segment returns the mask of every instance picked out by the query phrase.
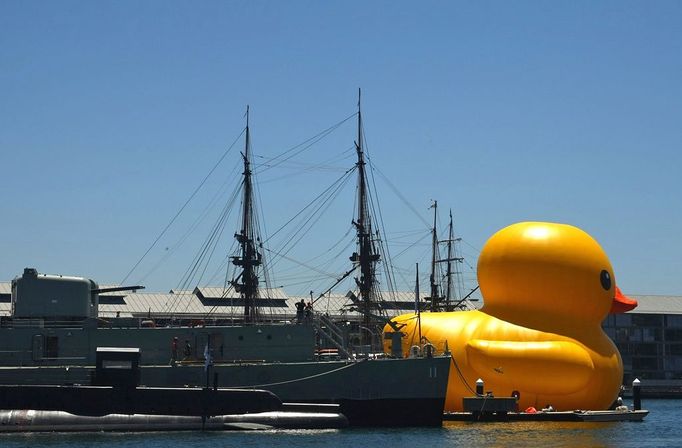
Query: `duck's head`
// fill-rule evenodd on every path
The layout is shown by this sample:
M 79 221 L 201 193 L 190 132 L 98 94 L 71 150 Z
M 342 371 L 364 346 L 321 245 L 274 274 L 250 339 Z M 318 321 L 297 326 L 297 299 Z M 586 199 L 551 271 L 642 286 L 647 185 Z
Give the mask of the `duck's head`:
M 485 245 L 478 260 L 478 278 L 485 305 L 485 311 L 523 322 L 546 324 L 548 319 L 572 320 L 584 323 L 600 323 L 612 308 L 616 309 L 616 286 L 612 267 L 606 254 L 596 241 L 584 231 L 570 225 L 540 222 L 522 222 L 507 227 L 494 234 Z M 620 305 L 618 311 L 623 312 L 635 307 L 637 302 L 631 301 L 629 305 Z M 631 300 L 619 295 L 621 301 Z

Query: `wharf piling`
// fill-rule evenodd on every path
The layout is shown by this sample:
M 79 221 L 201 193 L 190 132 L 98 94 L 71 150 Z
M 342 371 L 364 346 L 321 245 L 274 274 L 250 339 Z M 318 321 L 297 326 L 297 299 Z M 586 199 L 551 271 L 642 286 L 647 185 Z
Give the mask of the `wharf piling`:
M 637 411 L 641 409 L 641 383 L 639 379 L 635 378 L 633 381 L 632 385 L 633 397 L 633 408 L 636 412 Z

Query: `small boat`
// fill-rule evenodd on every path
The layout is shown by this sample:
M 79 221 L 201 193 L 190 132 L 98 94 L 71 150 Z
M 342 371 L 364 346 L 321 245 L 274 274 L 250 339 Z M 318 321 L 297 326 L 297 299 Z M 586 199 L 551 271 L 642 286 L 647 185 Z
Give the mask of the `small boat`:
M 555 411 L 551 406 L 538 411 L 534 408 L 530 408 L 523 412 L 516 411 L 518 405 L 516 397 L 495 397 L 488 395 L 479 395 L 479 396 L 463 398 L 463 403 L 464 412 L 445 412 L 443 420 L 450 421 L 534 421 L 559 422 L 608 422 L 631 421 L 642 421 L 650 411 L 638 409 L 642 402 L 636 400 L 632 410 L 622 405 L 613 410 L 587 410 Z

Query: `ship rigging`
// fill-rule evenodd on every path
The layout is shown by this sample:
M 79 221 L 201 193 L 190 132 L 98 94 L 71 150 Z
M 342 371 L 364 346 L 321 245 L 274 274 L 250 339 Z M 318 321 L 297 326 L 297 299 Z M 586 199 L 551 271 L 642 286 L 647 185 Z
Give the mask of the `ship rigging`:
M 349 341 L 370 350 L 378 345 L 382 327 L 389 321 L 387 310 L 404 309 L 404 304 L 398 305 L 393 261 L 383 238 L 386 234 L 374 182 L 375 173 L 379 174 L 416 215 L 425 222 L 383 174 L 372 163 L 368 156 L 363 125 L 363 114 L 359 95 L 357 112 L 299 144 L 273 157 L 254 155 L 251 143 L 250 110 L 246 110 L 246 126 L 211 171 L 210 176 L 238 140 L 243 140 L 239 181 L 220 213 L 219 218 L 176 289 L 176 297 L 168 305 L 170 315 L 182 312 L 186 297 L 193 293 L 192 288 L 200 283 L 205 276 L 214 279 L 221 269 L 225 275 L 222 302 L 241 309 L 241 313 L 233 313 L 233 321 L 251 323 L 271 319 L 269 310 L 278 289 L 273 287 L 273 266 L 285 260 L 307 272 L 298 282 L 310 288 L 310 300 L 318 311 L 332 291 L 347 279 L 353 278 L 354 285 L 346 295 L 350 302 L 345 309 L 361 314 L 356 340 Z M 351 118 L 357 119 L 357 135 L 352 147 L 324 162 L 313 163 L 305 162 L 304 170 L 338 168 L 338 163 L 348 160 L 352 153 L 355 162 L 315 198 L 269 235 L 262 235 L 259 223 L 263 221 L 256 201 L 260 194 L 256 176 L 277 167 L 290 169 L 296 162 L 293 158 L 319 143 Z M 355 176 L 356 182 L 354 216 L 346 233 L 324 253 L 341 263 L 341 254 L 355 244 L 355 249 L 350 256 L 351 264 L 341 273 L 328 262 L 321 263 L 318 256 L 303 262 L 291 254 L 292 249 L 314 229 L 320 229 L 319 219 Z M 453 254 L 452 222 L 447 240 L 438 240 L 435 227 L 436 208 L 434 203 L 434 226 L 431 231 L 435 245 L 448 242 L 448 256 L 441 260 L 434 250 L 431 275 L 432 310 L 451 309 L 457 305 L 452 292 L 453 277 L 457 279 L 457 269 L 452 269 L 452 262 L 461 259 Z M 219 249 L 218 244 L 232 210 L 238 210 L 238 223 L 231 250 Z M 207 271 L 214 253 L 228 253 L 212 276 Z M 435 268 L 446 262 L 448 266 L 445 284 L 441 286 Z M 288 279 L 286 271 L 278 280 Z M 291 287 L 291 280 L 283 282 Z M 222 306 L 217 299 L 216 306 Z

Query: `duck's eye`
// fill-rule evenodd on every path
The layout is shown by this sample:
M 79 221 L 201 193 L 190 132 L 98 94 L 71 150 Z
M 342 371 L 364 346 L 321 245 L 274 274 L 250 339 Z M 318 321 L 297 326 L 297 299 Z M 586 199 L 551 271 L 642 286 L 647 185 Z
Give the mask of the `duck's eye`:
M 600 281 L 603 288 L 608 291 L 611 287 L 611 277 L 608 271 L 604 270 L 602 270 L 600 276 Z

